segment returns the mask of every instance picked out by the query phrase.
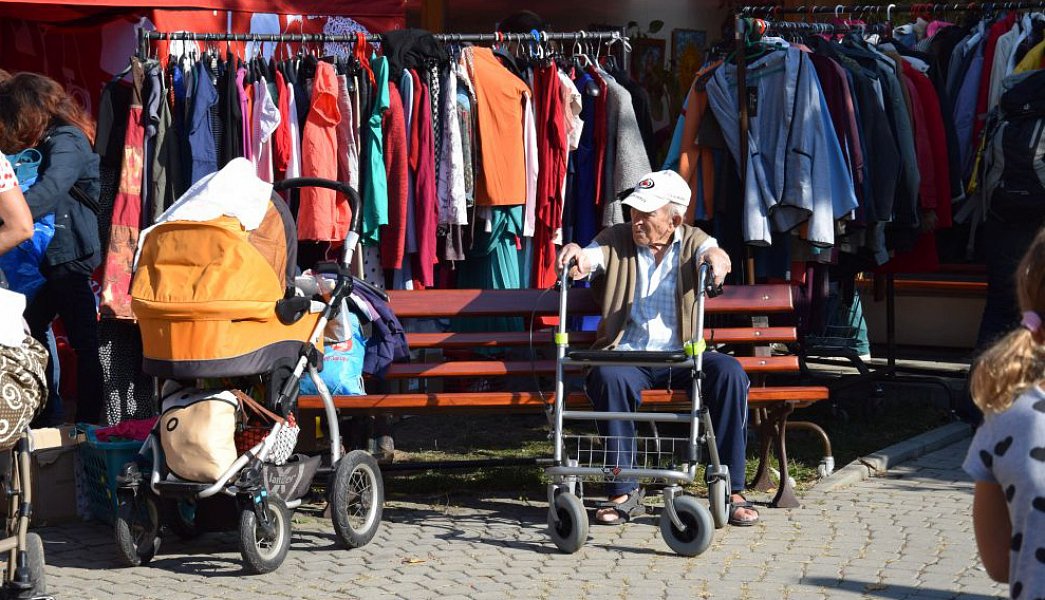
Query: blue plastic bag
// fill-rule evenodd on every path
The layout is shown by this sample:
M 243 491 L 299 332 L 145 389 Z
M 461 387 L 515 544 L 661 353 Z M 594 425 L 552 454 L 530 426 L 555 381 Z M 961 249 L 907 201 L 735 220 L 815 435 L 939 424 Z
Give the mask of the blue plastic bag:
M 352 331 L 351 338 L 344 342 L 327 344 L 324 349 L 323 370 L 319 373 L 332 395 L 365 395 L 363 376 L 363 368 L 366 349 L 366 342 L 358 317 L 350 311 L 345 311 Z M 304 395 L 317 395 L 318 391 L 310 376 L 305 375 L 300 382 L 300 392 Z
M 0 267 L 8 281 L 8 289 L 26 295 L 27 300 L 31 300 L 46 281 L 40 270 L 40 266 L 49 245 L 55 233 L 53 214 L 47 214 L 40 221 L 34 222 L 34 232 L 32 237 L 0 256 Z
M 39 269 L 46 251 L 55 234 L 54 214 L 47 214 L 38 221 L 34 222 L 34 235 L 0 257 L 0 266 L 8 282 L 8 289 L 26 295 L 27 300 L 31 300 L 43 285 L 46 280 Z M 29 189 L 37 180 L 39 165 L 42 157 L 39 151 L 32 149 L 27 149 L 16 155 L 8 155 L 7 159 L 11 163 L 23 193 Z

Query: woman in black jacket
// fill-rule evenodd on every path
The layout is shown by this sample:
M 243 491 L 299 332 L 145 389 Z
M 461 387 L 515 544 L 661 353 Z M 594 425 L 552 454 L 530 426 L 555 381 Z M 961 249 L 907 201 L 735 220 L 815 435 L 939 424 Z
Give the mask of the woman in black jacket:
M 7 154 L 34 146 L 42 153 L 37 182 L 24 194 L 35 222 L 48 213 L 55 215 L 55 235 L 47 250 L 41 269 L 47 281 L 26 311 L 26 317 L 35 338 L 46 344 L 47 329 L 56 315 L 61 317 L 77 359 L 77 422 L 100 423 L 102 416 L 103 381 L 98 346 L 96 298 L 91 286 L 91 275 L 100 263 L 101 251 L 97 214 L 100 191 L 98 155 L 92 149 L 95 126 L 91 119 L 61 85 L 48 77 L 32 73 L 18 73 L 0 85 L 0 150 Z M 49 404 L 57 391 L 50 390 Z

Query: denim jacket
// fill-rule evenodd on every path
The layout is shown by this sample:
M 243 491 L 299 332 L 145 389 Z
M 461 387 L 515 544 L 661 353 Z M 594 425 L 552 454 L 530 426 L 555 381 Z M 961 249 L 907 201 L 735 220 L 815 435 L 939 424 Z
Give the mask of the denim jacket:
M 756 110 L 749 112 L 749 139 L 744 196 L 744 240 L 750 244 L 768 246 L 772 240 L 772 231 L 786 232 L 808 221 L 807 241 L 818 246 L 834 245 L 835 221 L 857 205 L 851 178 L 837 177 L 831 170 L 845 164 L 838 142 L 830 143 L 829 135 L 834 135 L 828 114 L 823 109 L 822 92 L 811 60 L 796 48 L 787 48 L 754 61 L 748 68 L 749 107 L 757 106 Z M 728 145 L 739 164 L 739 131 L 735 66 L 723 65 L 707 85 L 709 103 L 721 126 Z
M 55 235 L 47 249 L 45 257 L 48 265 L 53 267 L 72 261 L 91 257 L 94 267 L 100 262 L 101 248 L 99 236 L 98 216 L 93 209 L 78 199 L 73 191 L 74 185 L 97 204 L 100 194 L 99 157 L 93 150 L 86 136 L 79 128 L 72 126 L 60 126 L 52 129 L 38 148 L 42 155 L 37 183 L 24 194 L 35 222 L 50 212 L 55 214 Z

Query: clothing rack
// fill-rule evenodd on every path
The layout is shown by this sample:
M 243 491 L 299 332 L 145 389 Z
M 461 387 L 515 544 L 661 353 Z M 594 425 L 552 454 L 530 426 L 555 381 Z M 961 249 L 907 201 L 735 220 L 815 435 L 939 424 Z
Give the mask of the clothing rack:
M 846 13 L 879 13 L 885 10 L 887 25 L 893 14 L 947 11 L 973 11 L 1016 10 L 1045 7 L 1045 1 L 1037 0 L 1032 2 L 1014 2 L 955 5 L 945 4 L 917 4 L 908 6 L 852 5 L 793 7 L 765 6 L 748 6 L 738 9 L 735 22 L 735 53 L 737 64 L 737 93 L 739 113 L 740 153 L 741 159 L 739 167 L 742 183 L 746 175 L 746 158 L 748 145 L 749 119 L 746 98 L 746 72 L 745 51 L 749 33 L 754 29 L 760 38 L 768 33 L 803 33 L 827 35 L 867 31 L 865 27 L 829 23 L 771 20 L 752 18 L 754 14 L 771 14 L 775 16 L 787 14 L 833 14 L 839 17 Z M 897 364 L 895 286 L 895 274 L 886 275 L 887 364 L 883 367 L 872 369 L 853 353 L 842 356 L 857 368 L 859 375 L 847 377 L 830 387 L 834 392 L 868 381 L 912 382 L 933 384 L 945 389 L 953 413 L 957 404 L 950 387 L 942 379 L 947 376 L 953 376 L 953 372 L 926 368 L 909 368 Z M 749 250 L 745 270 L 745 283 L 754 284 L 754 262 Z M 788 424 L 795 427 L 816 430 L 812 424 L 797 422 Z M 805 358 L 806 361 L 838 365 L 837 361 Z M 923 375 L 916 378 L 897 375 L 902 371 Z M 873 397 L 881 397 L 882 391 L 876 382 Z M 803 366 L 803 372 L 809 375 L 809 371 Z
M 746 176 L 746 167 L 748 147 L 749 116 L 746 98 L 746 69 L 745 50 L 749 32 L 755 28 L 760 38 L 769 32 L 786 33 L 806 32 L 813 34 L 824 34 L 847 33 L 858 30 L 847 26 L 822 23 L 814 23 L 779 21 L 745 18 L 738 15 L 735 26 L 735 52 L 737 68 L 737 94 L 739 113 L 738 117 L 740 146 L 739 151 L 740 160 L 738 166 L 743 189 Z M 755 279 L 754 256 L 749 250 L 745 259 L 744 279 L 746 285 L 754 285 Z
M 361 40 L 372 43 L 381 42 L 381 36 L 373 34 L 358 35 L 350 34 L 283 34 L 164 32 L 139 29 L 138 36 L 140 57 L 147 55 L 149 42 L 154 40 L 220 42 L 264 42 L 309 43 L 333 42 L 354 44 Z M 595 42 L 623 42 L 627 50 L 627 38 L 619 31 L 595 31 L 551 32 L 535 30 L 529 33 L 477 33 L 473 34 L 449 33 L 433 34 L 438 41 L 453 43 L 486 43 L 519 42 L 541 43 L 550 41 Z
M 1045 2 L 1037 1 L 966 3 L 960 4 L 934 3 L 901 5 L 892 4 L 886 5 L 823 5 L 797 6 L 760 5 L 744 6 L 736 10 L 739 17 L 748 17 L 760 15 L 798 15 L 831 14 L 838 16 L 855 13 L 864 14 L 885 14 L 887 18 L 895 14 L 954 12 L 969 12 L 1007 10 L 1018 10 L 1045 7 Z

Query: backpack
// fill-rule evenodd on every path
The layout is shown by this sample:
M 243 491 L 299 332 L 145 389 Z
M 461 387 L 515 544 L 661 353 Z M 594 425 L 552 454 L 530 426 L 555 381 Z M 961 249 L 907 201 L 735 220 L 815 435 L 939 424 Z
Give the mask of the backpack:
M 1039 70 L 1007 77 L 1003 82 L 1003 92 L 993 124 L 988 134 L 986 151 L 984 155 L 984 191 L 989 195 L 991 212 L 1006 221 L 1017 222 L 1029 219 L 1040 219 L 1045 209 L 1045 71 Z

